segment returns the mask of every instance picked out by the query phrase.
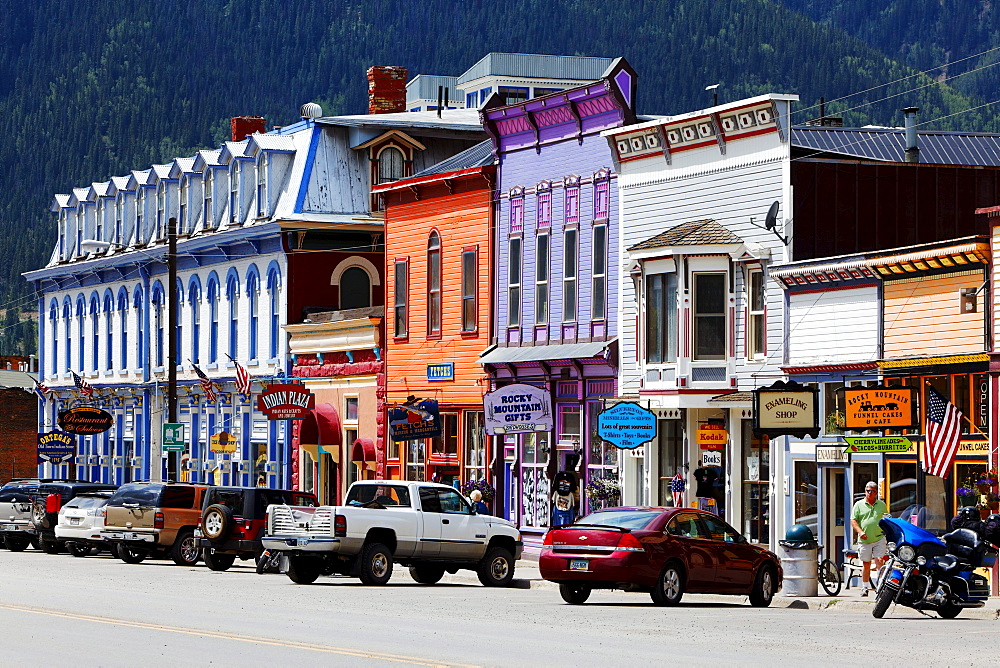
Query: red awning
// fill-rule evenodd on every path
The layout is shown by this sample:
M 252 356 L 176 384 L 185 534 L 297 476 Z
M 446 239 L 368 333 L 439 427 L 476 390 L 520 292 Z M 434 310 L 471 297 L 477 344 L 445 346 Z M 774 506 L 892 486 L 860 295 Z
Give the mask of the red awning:
M 376 461 L 376 452 L 374 442 L 370 439 L 356 439 L 352 447 L 351 461 L 363 470 L 375 471 Z
M 317 404 L 302 421 L 299 434 L 299 444 L 317 457 L 317 446 L 326 448 L 342 445 L 342 433 L 339 415 L 335 407 L 330 403 Z

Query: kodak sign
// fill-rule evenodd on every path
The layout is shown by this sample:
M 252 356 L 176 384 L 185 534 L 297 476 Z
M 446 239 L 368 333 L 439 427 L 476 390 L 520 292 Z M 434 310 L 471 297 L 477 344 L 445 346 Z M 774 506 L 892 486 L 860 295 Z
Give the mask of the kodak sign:
M 722 450 L 728 441 L 728 433 L 723 426 L 707 424 L 700 427 L 696 433 L 697 444 L 703 449 L 710 450 Z

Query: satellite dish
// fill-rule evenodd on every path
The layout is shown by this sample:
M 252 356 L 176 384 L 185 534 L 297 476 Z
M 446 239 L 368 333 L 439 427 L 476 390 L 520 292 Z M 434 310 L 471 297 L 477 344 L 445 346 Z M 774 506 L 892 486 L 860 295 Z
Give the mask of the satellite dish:
M 777 217 L 779 209 L 779 202 L 775 200 L 770 207 L 766 215 L 765 224 L 765 228 L 769 230 L 774 230 L 776 226 Z

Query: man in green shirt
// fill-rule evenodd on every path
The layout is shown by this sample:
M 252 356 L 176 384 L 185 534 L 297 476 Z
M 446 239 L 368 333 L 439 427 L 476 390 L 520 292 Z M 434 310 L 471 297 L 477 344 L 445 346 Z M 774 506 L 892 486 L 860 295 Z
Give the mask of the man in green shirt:
M 887 512 L 886 503 L 878 498 L 878 483 L 870 480 L 865 486 L 865 497 L 854 504 L 851 516 L 851 524 L 853 529 L 858 535 L 858 554 L 863 563 L 862 580 L 863 580 L 861 596 L 867 596 L 870 588 L 870 573 L 873 560 L 876 564 L 876 568 L 880 568 L 883 563 L 887 553 L 886 542 L 883 532 L 879 526 L 879 522 Z

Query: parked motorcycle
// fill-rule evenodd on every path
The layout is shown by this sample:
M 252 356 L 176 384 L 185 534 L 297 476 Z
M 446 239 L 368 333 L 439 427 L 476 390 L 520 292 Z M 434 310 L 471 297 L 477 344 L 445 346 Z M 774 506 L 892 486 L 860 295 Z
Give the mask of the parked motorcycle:
M 997 558 L 997 549 L 978 531 L 968 528 L 958 528 L 940 538 L 924 529 L 898 518 L 884 518 L 879 523 L 887 539 L 889 558 L 877 587 L 873 616 L 880 619 L 894 602 L 920 611 L 933 610 L 942 618 L 955 618 L 964 608 L 976 608 L 984 606 L 989 596 L 988 579 L 974 572 L 976 568 L 993 565 Z M 999 538 L 991 533 L 989 538 L 994 540 Z

